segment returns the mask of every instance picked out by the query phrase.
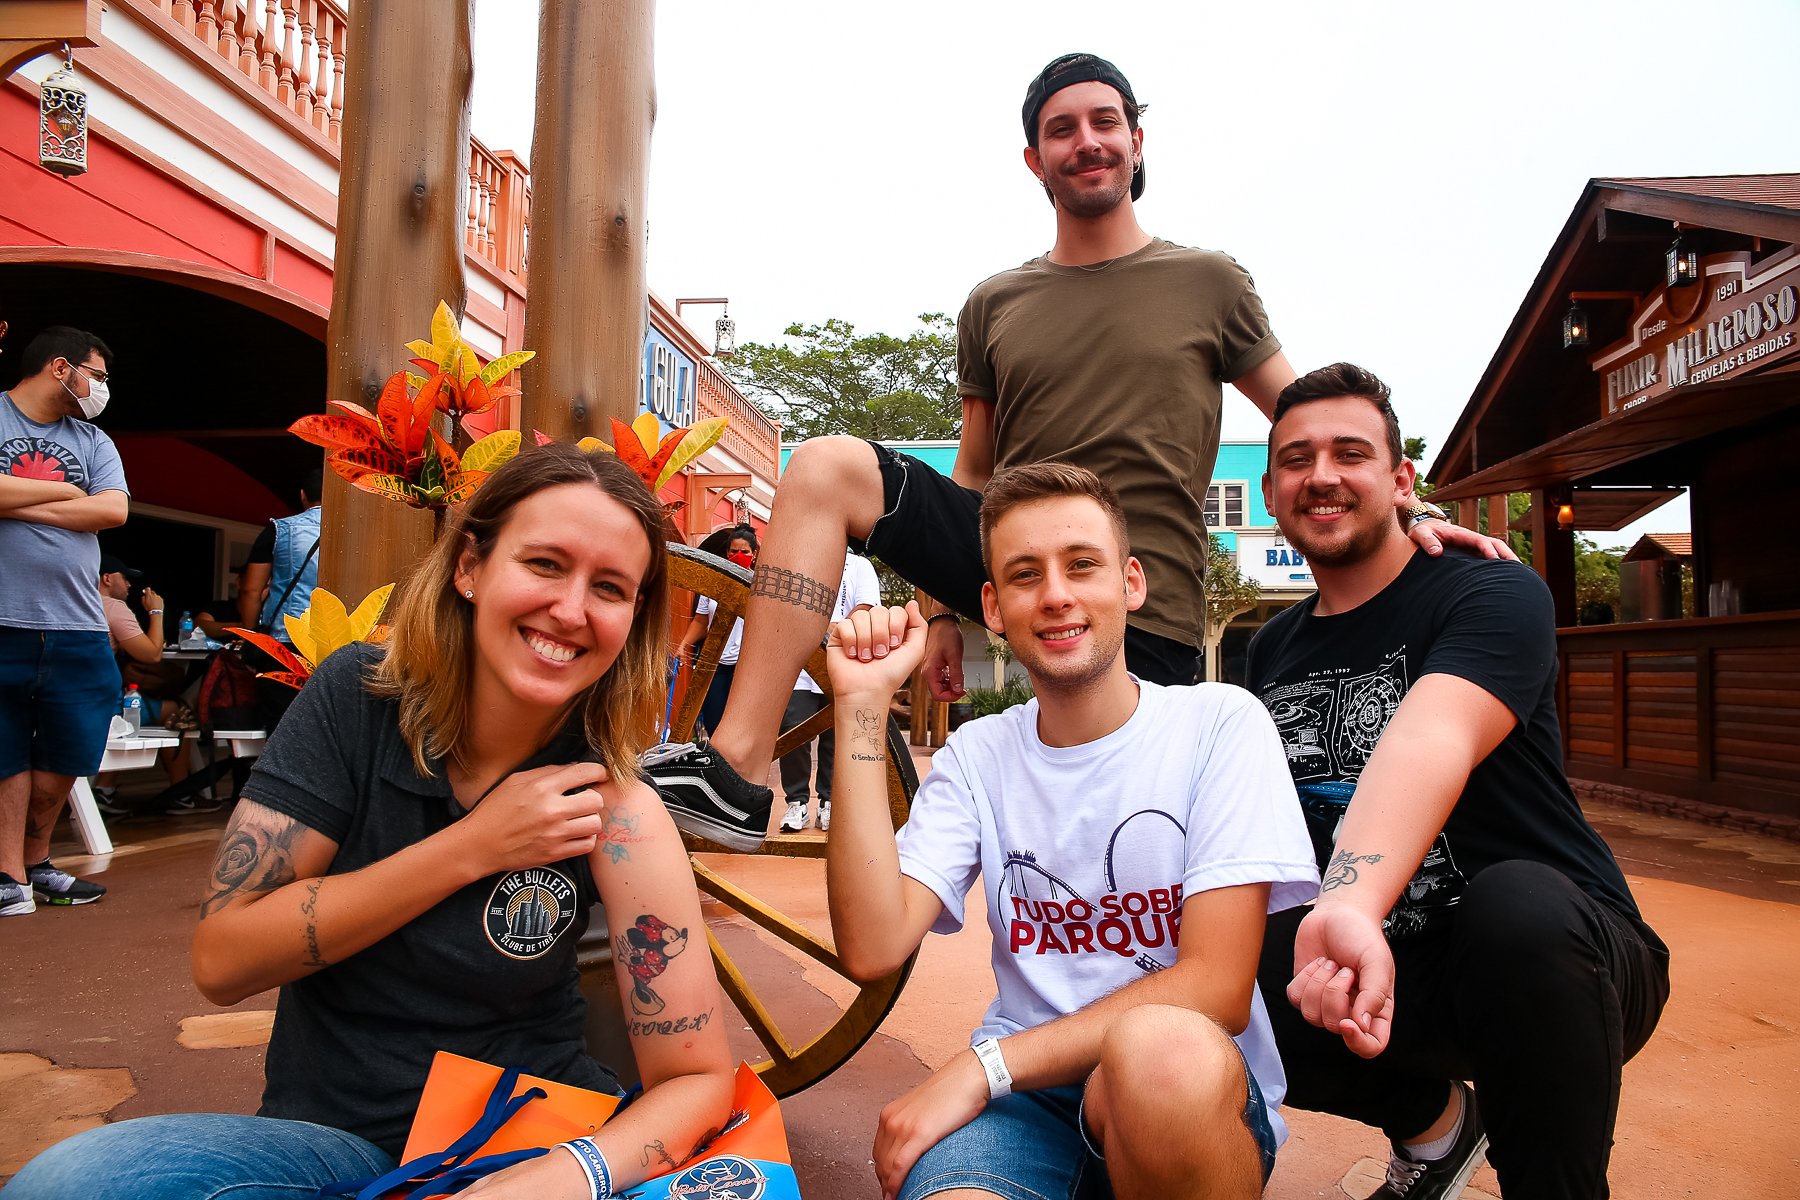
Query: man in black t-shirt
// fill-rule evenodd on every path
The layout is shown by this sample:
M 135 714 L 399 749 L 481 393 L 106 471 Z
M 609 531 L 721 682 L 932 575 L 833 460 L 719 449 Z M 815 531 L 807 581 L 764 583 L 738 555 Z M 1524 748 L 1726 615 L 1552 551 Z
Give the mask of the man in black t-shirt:
M 1506 1195 L 1603 1197 L 1623 1065 L 1650 1037 L 1668 993 L 1668 950 L 1642 919 L 1610 850 L 1583 817 L 1564 774 L 1554 697 L 1557 663 L 1551 597 L 1540 578 L 1518 562 L 1418 553 L 1395 516 L 1394 501 L 1414 484 L 1384 383 L 1359 367 L 1341 363 L 1300 377 L 1278 396 L 1264 491 L 1269 511 L 1312 566 L 1319 593 L 1271 619 L 1249 647 L 1248 686 L 1269 709 L 1281 734 L 1324 878 L 1317 906 L 1270 917 L 1259 976 L 1268 1005 L 1289 1082 L 1287 1103 L 1381 1126 L 1393 1145 L 1388 1177 L 1376 1200 L 1455 1197 L 1489 1146 Z

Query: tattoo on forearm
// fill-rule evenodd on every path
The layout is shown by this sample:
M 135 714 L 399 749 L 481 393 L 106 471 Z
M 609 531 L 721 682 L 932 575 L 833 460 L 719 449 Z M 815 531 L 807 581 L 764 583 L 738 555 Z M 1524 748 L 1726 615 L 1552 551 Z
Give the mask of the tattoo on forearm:
M 683 1017 L 670 1020 L 633 1020 L 629 1022 L 629 1033 L 634 1036 L 666 1035 L 698 1031 L 705 1027 L 713 1018 L 714 1010 L 710 1009 L 690 1017 Z
M 829 617 L 836 601 L 836 590 L 798 572 L 770 565 L 758 563 L 750 593 L 751 598 L 762 596 L 795 606 Z
M 227 828 L 216 855 L 209 893 L 201 905 L 201 919 L 206 919 L 241 893 L 255 894 L 274 891 L 295 881 L 297 874 L 293 861 L 294 843 L 306 827 L 284 815 L 240 807 Z
M 308 955 L 302 965 L 321 968 L 330 965 L 320 953 L 316 924 L 316 900 L 323 880 L 312 880 L 307 885 L 307 895 L 301 906 L 302 913 L 306 918 L 305 936 L 307 943 Z
M 1381 854 L 1373 854 L 1358 856 L 1348 850 L 1338 850 L 1330 860 L 1320 891 L 1326 892 L 1354 884 L 1359 878 L 1356 864 L 1378 864 L 1385 856 Z
M 643 1147 L 643 1154 L 642 1165 L 649 1166 L 653 1159 L 659 1160 L 672 1169 L 679 1165 L 673 1157 L 669 1154 L 663 1141 L 659 1139 L 650 1142 Z
M 882 748 L 886 713 L 880 710 L 870 709 L 857 709 L 853 714 L 856 728 L 852 732 L 852 742 L 865 743 L 878 749 Z

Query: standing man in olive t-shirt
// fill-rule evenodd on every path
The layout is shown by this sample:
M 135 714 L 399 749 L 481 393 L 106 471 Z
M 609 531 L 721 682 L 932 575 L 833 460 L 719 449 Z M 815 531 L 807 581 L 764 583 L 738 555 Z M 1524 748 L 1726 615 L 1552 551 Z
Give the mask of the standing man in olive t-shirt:
M 724 829 L 758 840 L 766 830 L 772 793 L 755 782 L 766 778 L 790 682 L 823 636 L 843 566 L 842 543 L 879 558 L 933 598 L 924 671 L 935 698 L 962 695 L 960 613 L 978 622 L 984 570 L 978 536 L 980 493 L 996 470 L 1044 460 L 1070 461 L 1106 478 L 1120 496 L 1148 583 L 1148 600 L 1128 619 L 1126 665 L 1139 678 L 1166 685 L 1195 682 L 1203 638 L 1206 535 L 1201 512 L 1219 441 L 1222 384 L 1231 383 L 1267 415 L 1295 372 L 1282 353 L 1249 275 L 1229 256 L 1155 240 L 1138 225 L 1133 205 L 1144 187 L 1142 108 L 1120 70 L 1094 55 L 1072 54 L 1054 60 L 1030 83 L 1023 110 L 1025 161 L 1055 209 L 1057 239 L 1048 254 L 978 285 L 958 320 L 958 358 L 964 422 L 956 464 L 948 481 L 917 459 L 850 436 L 811 438 L 795 451 L 781 480 L 746 612 L 745 636 L 725 715 L 707 750 L 666 748 L 650 764 L 678 825 L 709 837 Z M 1414 525 L 1413 539 L 1437 554 L 1440 536 L 1511 557 L 1500 543 L 1437 521 Z

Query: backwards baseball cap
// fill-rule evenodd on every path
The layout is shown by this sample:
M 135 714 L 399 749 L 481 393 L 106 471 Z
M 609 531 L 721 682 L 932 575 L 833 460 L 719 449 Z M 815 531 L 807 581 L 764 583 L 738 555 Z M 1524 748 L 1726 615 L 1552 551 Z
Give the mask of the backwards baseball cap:
M 129 580 L 134 581 L 141 579 L 144 573 L 140 570 L 129 568 L 118 557 L 111 555 L 101 555 L 99 572 L 103 576 L 109 574 L 120 574 Z
M 1072 53 L 1057 58 L 1047 65 L 1029 85 L 1022 110 L 1023 125 L 1028 144 L 1036 145 L 1041 110 L 1050 97 L 1062 89 L 1084 82 L 1100 82 L 1118 90 L 1125 102 L 1141 112 L 1148 107 L 1136 101 L 1129 83 L 1121 71 L 1109 61 L 1087 53 Z M 1145 170 L 1141 155 L 1132 180 L 1130 195 L 1134 202 L 1141 197 L 1145 184 Z

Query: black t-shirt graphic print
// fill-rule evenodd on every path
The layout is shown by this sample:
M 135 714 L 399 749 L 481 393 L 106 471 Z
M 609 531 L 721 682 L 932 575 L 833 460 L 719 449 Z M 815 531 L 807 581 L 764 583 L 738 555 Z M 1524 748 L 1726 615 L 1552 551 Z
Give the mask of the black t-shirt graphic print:
M 1250 643 L 1247 681 L 1277 725 L 1322 872 L 1329 864 L 1339 826 L 1378 740 L 1410 688 L 1425 674 L 1444 673 L 1469 680 L 1506 704 L 1518 722 L 1498 747 L 1474 768 L 1454 810 L 1383 924 L 1390 941 L 1400 941 L 1449 924 L 1466 883 L 1488 866 L 1517 858 L 1540 862 L 1563 872 L 1584 891 L 1633 919 L 1638 911 L 1611 852 L 1582 815 L 1562 770 L 1560 732 L 1554 703 L 1557 662 L 1551 600 L 1543 581 L 1523 564 L 1447 551 L 1436 559 L 1419 551 L 1390 586 L 1352 611 L 1323 617 L 1315 615 L 1316 595 L 1275 616 Z

